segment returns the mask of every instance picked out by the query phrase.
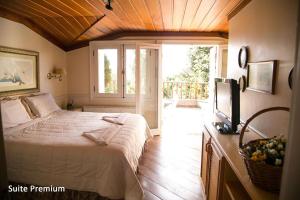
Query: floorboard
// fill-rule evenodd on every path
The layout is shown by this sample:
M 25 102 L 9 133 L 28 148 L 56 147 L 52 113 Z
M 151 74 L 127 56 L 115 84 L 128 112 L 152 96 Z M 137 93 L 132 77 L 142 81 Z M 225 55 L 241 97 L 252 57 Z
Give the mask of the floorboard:
M 138 177 L 144 190 L 145 194 L 144 200 L 175 200 L 179 199 L 184 200 L 199 200 L 203 199 L 203 192 L 200 183 L 200 158 L 194 157 L 195 156 L 201 157 L 200 149 L 195 152 L 197 150 L 189 151 L 183 151 L 181 154 L 175 153 L 186 147 L 186 144 L 181 147 L 171 145 L 166 142 L 160 141 L 166 139 L 156 135 L 149 143 L 140 161 Z M 187 156 L 188 153 L 194 153 L 194 156 Z M 197 139 L 201 140 L 200 135 Z

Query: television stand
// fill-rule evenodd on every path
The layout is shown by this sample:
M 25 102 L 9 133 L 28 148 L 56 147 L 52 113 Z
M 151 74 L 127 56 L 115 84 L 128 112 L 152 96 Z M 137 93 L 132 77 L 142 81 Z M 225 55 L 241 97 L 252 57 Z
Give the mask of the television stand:
M 238 133 L 234 132 L 233 131 L 226 123 L 222 122 L 214 122 L 212 123 L 215 128 L 219 133 L 224 134 L 236 134 Z

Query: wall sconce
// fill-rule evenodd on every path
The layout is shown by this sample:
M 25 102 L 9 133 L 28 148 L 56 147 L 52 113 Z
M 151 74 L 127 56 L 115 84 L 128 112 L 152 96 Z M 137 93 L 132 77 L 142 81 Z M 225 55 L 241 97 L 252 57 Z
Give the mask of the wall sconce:
M 47 78 L 50 79 L 59 79 L 57 80 L 62 81 L 62 78 L 65 73 L 66 75 L 65 69 L 61 68 L 54 68 L 53 71 L 47 74 Z

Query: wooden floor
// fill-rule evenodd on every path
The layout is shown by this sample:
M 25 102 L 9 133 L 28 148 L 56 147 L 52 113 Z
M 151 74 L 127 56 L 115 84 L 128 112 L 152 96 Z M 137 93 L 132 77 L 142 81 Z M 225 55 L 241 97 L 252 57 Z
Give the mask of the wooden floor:
M 145 193 L 145 200 L 199 200 L 203 199 L 203 192 L 200 183 L 201 148 L 201 130 L 194 132 L 188 132 L 186 133 L 175 131 L 177 125 L 173 125 L 173 129 L 165 130 L 162 134 L 162 136 L 156 136 L 147 144 L 146 149 L 140 161 L 138 176 Z

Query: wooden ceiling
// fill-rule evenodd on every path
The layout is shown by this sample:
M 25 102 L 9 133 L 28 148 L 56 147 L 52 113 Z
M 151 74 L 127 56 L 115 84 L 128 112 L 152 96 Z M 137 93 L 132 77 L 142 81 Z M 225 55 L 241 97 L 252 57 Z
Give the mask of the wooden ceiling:
M 65 50 L 73 49 L 81 43 L 91 40 L 105 38 L 111 35 L 116 34 L 133 32 L 138 34 L 146 31 L 156 33 L 188 33 L 212 35 L 228 32 L 228 15 L 235 9 L 241 6 L 245 0 L 112 0 L 113 11 L 106 10 L 104 0 L 0 0 L 0 16 L 8 19 L 22 23 Z

